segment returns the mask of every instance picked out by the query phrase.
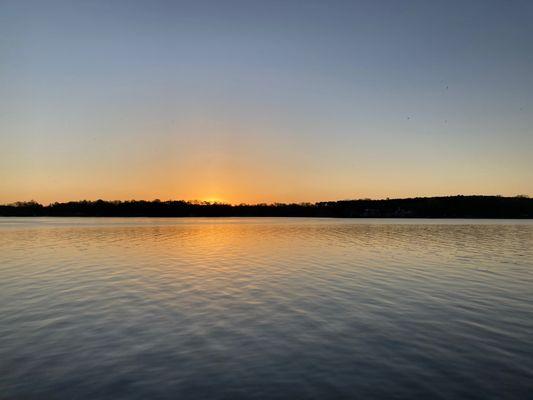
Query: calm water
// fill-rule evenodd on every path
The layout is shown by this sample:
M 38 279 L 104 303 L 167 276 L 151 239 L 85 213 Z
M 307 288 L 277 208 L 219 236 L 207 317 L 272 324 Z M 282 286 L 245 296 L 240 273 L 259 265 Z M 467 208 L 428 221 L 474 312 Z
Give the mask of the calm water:
M 227 399 L 250 398 L 317 399 L 341 398 L 496 399 L 524 399 L 533 397 L 533 221 L 437 221 L 294 219 L 108 219 L 0 218 L 0 398 L 12 399 Z

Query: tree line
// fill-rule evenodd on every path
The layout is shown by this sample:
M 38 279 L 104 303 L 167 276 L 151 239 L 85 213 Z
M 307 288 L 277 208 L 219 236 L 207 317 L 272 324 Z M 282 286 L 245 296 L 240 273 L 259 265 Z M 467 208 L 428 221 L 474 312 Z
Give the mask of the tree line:
M 165 201 L 156 200 L 152 201 L 136 200 L 125 201 L 85 200 L 42 205 L 34 201 L 0 205 L 0 216 L 43 216 L 66 217 L 323 217 L 346 218 L 533 218 L 533 200 L 525 196 L 508 197 L 496 196 L 460 196 L 424 197 L 397 199 L 375 200 L 367 199 L 334 201 L 307 203 L 242 204 L 236 205 L 220 203 L 177 201 L 173 200 Z

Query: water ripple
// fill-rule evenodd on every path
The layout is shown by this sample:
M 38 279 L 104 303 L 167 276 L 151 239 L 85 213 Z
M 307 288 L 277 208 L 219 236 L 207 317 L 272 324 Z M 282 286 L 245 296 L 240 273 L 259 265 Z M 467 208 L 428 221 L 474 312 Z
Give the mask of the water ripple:
M 296 219 L 152 219 L 0 218 L 0 398 L 152 399 L 185 398 L 233 399 L 238 398 L 361 398 L 524 399 L 531 395 L 533 378 L 533 223 L 525 221 L 431 221 Z

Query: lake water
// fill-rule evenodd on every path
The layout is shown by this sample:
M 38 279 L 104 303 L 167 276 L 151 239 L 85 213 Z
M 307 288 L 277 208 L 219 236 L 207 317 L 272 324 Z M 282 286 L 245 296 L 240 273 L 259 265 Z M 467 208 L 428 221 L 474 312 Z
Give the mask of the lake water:
M 268 219 L 152 219 L 0 218 L 0 399 L 228 399 L 251 398 L 296 399 L 524 399 L 533 397 L 533 221 Z

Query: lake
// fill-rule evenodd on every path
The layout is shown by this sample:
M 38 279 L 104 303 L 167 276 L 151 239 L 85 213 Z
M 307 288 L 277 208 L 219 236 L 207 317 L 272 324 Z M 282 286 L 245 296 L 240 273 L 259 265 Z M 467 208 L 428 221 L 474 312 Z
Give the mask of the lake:
M 530 399 L 533 392 L 533 220 L 357 220 L 274 218 L 167 219 L 121 218 L 0 218 L 0 398 L 5 399 L 343 399 Z

